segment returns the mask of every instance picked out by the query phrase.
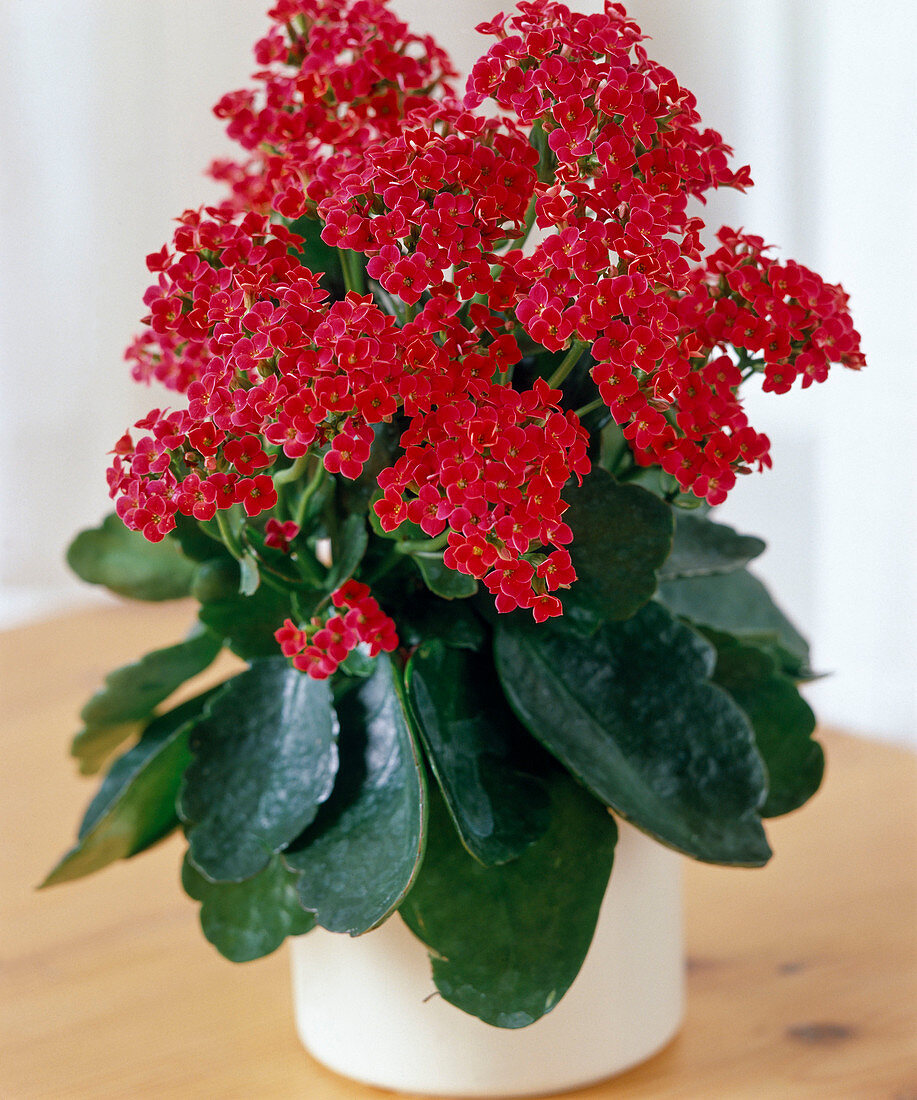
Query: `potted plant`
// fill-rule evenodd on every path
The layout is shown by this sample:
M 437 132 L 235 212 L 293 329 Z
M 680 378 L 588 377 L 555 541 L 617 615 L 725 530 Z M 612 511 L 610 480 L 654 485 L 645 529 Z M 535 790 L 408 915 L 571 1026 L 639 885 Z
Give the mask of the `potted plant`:
M 720 134 L 702 128 L 692 95 L 646 54 L 639 29 L 617 3 L 585 16 L 550 1 L 526 2 L 477 29 L 494 40 L 456 97 L 448 56 L 429 38 L 414 35 L 378 0 L 279 0 L 256 52 L 257 87 L 226 95 L 216 107 L 245 158 L 212 166 L 229 195 L 219 206 L 183 213 L 171 243 L 151 256 L 144 329 L 128 351 L 135 379 L 171 389 L 175 408 L 156 408 L 116 443 L 108 479 L 117 512 L 73 541 L 67 560 L 81 577 L 134 600 L 197 599 L 196 623 L 187 638 L 116 670 L 85 706 L 73 750 L 85 774 L 108 769 L 73 845 L 45 882 L 73 880 L 183 829 L 189 845 L 181 877 L 209 940 L 235 962 L 264 956 L 291 935 L 307 968 L 297 980 L 306 1003 L 340 959 L 396 937 L 395 951 L 429 952 L 440 1001 L 420 1013 L 448 1013 L 435 1038 L 440 1061 L 450 1035 L 488 1034 L 484 1045 L 518 1037 L 530 1063 L 582 965 L 602 911 L 619 960 L 666 961 L 671 991 L 643 1010 L 651 1030 L 606 1065 L 580 1063 L 568 1077 L 537 1069 L 536 1088 L 576 1084 L 647 1055 L 673 1032 L 679 1012 L 677 853 L 713 863 L 760 867 L 771 855 L 761 820 L 800 807 L 820 785 L 824 759 L 797 684 L 811 677 L 807 644 L 747 567 L 765 544 L 712 518 L 738 476 L 770 465 L 769 440 L 747 422 L 741 391 L 750 384 L 778 394 L 825 379 L 832 364 L 864 365 L 844 292 L 744 232 L 723 228 L 710 248 L 689 205 L 713 187 L 749 187 L 749 169 L 733 169 Z M 219 686 L 171 698 L 227 648 L 246 665 Z M 443 1091 L 489 1091 L 478 1064 L 473 1086 L 354 1070 L 383 1084 Z M 589 1031 L 582 1003 L 562 1039 Z M 530 1092 L 530 1069 L 495 1088 Z M 370 1059 L 386 1060 L 360 1022 Z M 398 983 L 386 969 L 382 984 L 394 1002 Z M 675 915 L 654 925 L 663 898 Z

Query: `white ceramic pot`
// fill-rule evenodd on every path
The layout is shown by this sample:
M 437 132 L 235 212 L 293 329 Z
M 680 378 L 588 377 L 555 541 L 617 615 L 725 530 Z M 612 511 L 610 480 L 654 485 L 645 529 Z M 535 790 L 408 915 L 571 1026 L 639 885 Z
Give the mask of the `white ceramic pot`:
M 302 1043 L 317 1060 L 342 1075 L 380 1087 L 429 1095 L 486 1097 L 538 1095 L 580 1087 L 620 1072 L 650 1057 L 673 1037 L 682 1021 L 684 997 L 681 886 L 681 857 L 622 823 L 613 872 L 594 938 L 580 975 L 554 1010 L 526 1029 L 508 1030 L 490 1026 L 448 1004 L 434 990 L 427 951 L 396 915 L 374 932 L 355 939 L 319 929 L 291 941 L 296 1023 Z

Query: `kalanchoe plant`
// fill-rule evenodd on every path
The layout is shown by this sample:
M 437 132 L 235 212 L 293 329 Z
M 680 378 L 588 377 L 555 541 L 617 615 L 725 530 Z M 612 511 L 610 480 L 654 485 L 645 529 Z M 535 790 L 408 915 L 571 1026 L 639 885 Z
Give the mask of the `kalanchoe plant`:
M 770 855 L 761 819 L 797 808 L 818 788 L 824 761 L 796 683 L 810 676 L 808 646 L 746 567 L 765 545 L 710 518 L 739 475 L 770 465 L 769 440 L 748 423 L 740 393 L 751 382 L 777 393 L 825 379 L 831 364 L 864 365 L 842 290 L 797 263 L 777 261 L 760 238 L 723 228 L 707 253 L 690 203 L 712 188 L 750 186 L 717 133 L 701 128 L 693 96 L 645 53 L 639 29 L 616 3 L 588 16 L 539 0 L 478 28 L 495 40 L 456 99 L 448 57 L 429 39 L 415 36 L 377 0 L 280 0 L 257 51 L 257 87 L 225 96 L 215 108 L 247 156 L 212 169 L 231 191 L 221 205 L 184 213 L 171 243 L 149 258 L 146 327 L 128 351 L 137 381 L 162 383 L 179 397 L 174 409 L 155 409 L 117 443 L 108 479 L 118 512 L 74 541 L 68 559 L 79 575 L 133 599 L 197 598 L 198 623 L 186 639 L 115 671 L 84 709 L 73 751 L 90 774 L 115 758 L 70 850 L 46 880 L 61 883 L 143 850 L 179 826 L 189 841 L 182 883 L 200 904 L 204 934 L 231 960 L 254 959 L 313 926 L 362 935 L 398 912 L 434 955 L 434 978 L 446 999 L 496 1025 L 518 1027 L 545 1014 L 574 979 L 587 949 L 612 865 L 618 815 L 679 852 L 712 863 L 757 867 Z M 171 693 L 204 670 L 224 646 L 248 663 L 246 670 L 174 707 Z

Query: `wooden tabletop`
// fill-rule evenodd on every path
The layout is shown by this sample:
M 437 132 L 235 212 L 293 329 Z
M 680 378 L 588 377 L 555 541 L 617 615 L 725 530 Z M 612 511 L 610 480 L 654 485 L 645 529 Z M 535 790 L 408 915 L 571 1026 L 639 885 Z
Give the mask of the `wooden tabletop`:
M 175 604 L 97 609 L 2 634 L 2 858 L 0 946 L 4 969 L 0 1023 L 0 1097 L 4 1100 L 129 1097 L 366 1100 L 392 1095 L 345 1081 L 314 1063 L 299 1046 L 293 1026 L 286 952 L 239 967 L 223 961 L 198 932 L 197 906 L 182 895 L 178 881 L 180 846 L 177 838 L 89 879 L 38 893 L 33 888 L 68 845 L 95 784 L 78 779 L 66 755 L 76 713 L 109 669 L 183 636 L 190 610 Z M 686 868 L 689 985 L 687 1021 L 680 1035 L 654 1059 L 616 1079 L 575 1093 L 578 1100 L 788 1098 L 917 1100 L 917 846 L 915 757 L 903 750 L 827 731 L 828 773 L 825 788 L 804 811 L 768 825 L 776 857 L 764 870 L 730 870 L 689 863 Z

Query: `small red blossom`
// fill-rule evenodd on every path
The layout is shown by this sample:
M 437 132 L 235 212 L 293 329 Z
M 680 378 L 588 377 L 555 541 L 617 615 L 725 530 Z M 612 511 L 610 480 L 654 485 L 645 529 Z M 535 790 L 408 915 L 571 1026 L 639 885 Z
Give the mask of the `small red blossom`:
M 292 521 L 282 522 L 271 516 L 267 521 L 265 529 L 265 547 L 277 549 L 284 553 L 289 553 L 290 544 L 299 533 L 299 525 Z
M 382 652 L 393 652 L 399 645 L 395 624 L 392 619 L 382 611 L 366 585 L 351 579 L 338 588 L 331 596 L 333 607 L 341 612 L 324 620 L 315 617 L 307 627 L 299 628 L 289 618 L 274 635 L 284 655 L 292 658 L 293 666 L 316 679 L 325 679 L 334 673 L 350 652 L 362 644 L 367 645 L 370 658 Z

